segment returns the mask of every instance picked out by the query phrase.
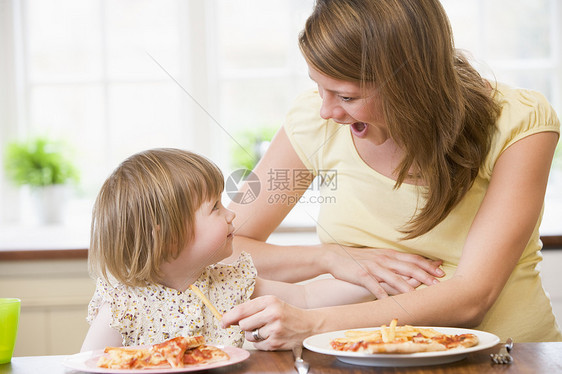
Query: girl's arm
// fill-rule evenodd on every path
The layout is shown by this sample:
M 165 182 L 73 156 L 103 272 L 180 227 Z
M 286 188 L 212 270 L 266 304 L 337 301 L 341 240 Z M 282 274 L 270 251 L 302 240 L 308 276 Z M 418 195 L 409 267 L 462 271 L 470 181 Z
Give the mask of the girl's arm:
M 391 287 L 401 292 L 411 291 L 414 287 L 403 278 L 412 278 L 429 286 L 437 281 L 435 277 L 444 276 L 439 267 L 441 261 L 432 261 L 416 255 L 402 253 L 387 249 L 353 248 L 332 244 L 323 244 L 311 246 L 281 246 L 265 243 L 268 237 L 292 209 L 304 192 L 303 185 L 309 185 L 313 179 L 311 175 L 306 178 L 299 178 L 298 189 L 291 188 L 295 183 L 293 172 L 307 169 L 293 148 L 283 128 L 281 128 L 274 138 L 268 150 L 253 171 L 261 183 L 261 189 L 257 199 L 248 204 L 231 203 L 228 207 L 236 213 L 234 224 L 236 228 L 236 236 L 234 240 L 234 253 L 231 259 L 235 259 L 242 250 L 250 253 L 261 276 L 266 278 L 289 282 L 294 282 L 312 278 L 320 274 L 331 273 L 334 277 L 368 288 L 378 299 L 388 295 L 378 282 L 385 282 Z M 272 187 L 278 173 L 284 174 L 284 189 L 280 191 Z M 284 200 L 275 195 L 281 193 L 288 198 Z M 242 191 L 250 187 L 246 184 L 241 187 Z
M 518 141 L 505 150 L 496 163 L 488 191 L 472 224 L 457 271 L 452 278 L 430 287 L 371 302 L 309 310 L 304 310 L 291 306 L 271 297 L 257 298 L 239 306 L 223 315 L 222 325 L 239 324 L 243 330 L 249 331 L 260 327 L 260 335 L 268 338 L 254 345 L 260 349 L 273 349 L 290 348 L 307 336 L 326 331 L 354 328 L 378 326 L 396 318 L 403 324 L 473 327 L 479 324 L 502 290 L 520 257 L 537 222 L 542 207 L 551 163 L 558 136 L 555 132 L 544 132 L 531 135 Z
M 268 295 L 273 295 L 286 302 L 295 306 L 306 309 L 323 307 L 372 301 L 374 297 L 368 290 L 363 287 L 335 279 L 325 279 L 313 280 L 304 284 L 295 284 L 268 280 L 257 278 L 254 291 L 252 298 Z
M 111 313 L 108 303 L 104 303 L 100 308 L 97 315 L 91 324 L 81 349 L 81 352 L 102 349 L 108 346 L 118 347 L 122 345 L 122 338 L 120 333 L 110 327 Z

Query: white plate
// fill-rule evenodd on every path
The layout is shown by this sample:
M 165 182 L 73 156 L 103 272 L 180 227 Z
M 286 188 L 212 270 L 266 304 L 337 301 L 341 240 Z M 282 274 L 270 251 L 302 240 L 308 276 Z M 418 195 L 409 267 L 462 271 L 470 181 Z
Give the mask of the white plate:
M 221 367 L 233 365 L 246 359 L 251 355 L 248 351 L 236 347 L 224 346 L 217 346 L 228 354 L 230 358 L 229 360 L 200 365 L 190 365 L 189 367 L 177 368 L 134 369 L 110 369 L 97 367 L 96 364 L 99 358 L 104 354 L 103 350 L 99 350 L 80 353 L 70 356 L 63 361 L 63 365 L 69 368 L 90 373 L 126 373 L 130 374 L 135 373 L 180 373 L 205 370 Z
M 340 361 L 351 364 L 369 366 L 385 366 L 402 367 L 411 366 L 434 365 L 454 362 L 463 359 L 470 353 L 486 349 L 495 346 L 500 340 L 496 335 L 482 331 L 467 329 L 440 327 L 424 327 L 427 328 L 432 328 L 440 332 L 448 334 L 465 334 L 470 333 L 476 335 L 479 340 L 479 344 L 473 347 L 460 350 L 455 350 L 432 352 L 424 352 L 409 354 L 370 354 L 366 353 L 338 351 L 331 348 L 330 341 L 334 339 L 344 337 L 344 333 L 350 330 L 343 330 L 320 334 L 312 336 L 304 340 L 303 346 L 312 351 L 324 354 L 336 356 Z M 365 328 L 352 330 L 365 331 L 377 330 L 381 328 Z

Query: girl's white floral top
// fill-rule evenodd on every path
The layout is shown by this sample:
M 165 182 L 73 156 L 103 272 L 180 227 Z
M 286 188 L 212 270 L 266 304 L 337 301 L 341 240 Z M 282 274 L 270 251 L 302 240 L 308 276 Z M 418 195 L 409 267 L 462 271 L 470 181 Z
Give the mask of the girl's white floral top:
M 210 310 L 205 306 L 200 298 L 189 289 L 183 292 L 155 283 L 145 287 L 128 287 L 119 283 L 112 285 L 99 278 L 94 295 L 89 304 L 87 321 L 91 324 L 103 303 L 108 303 L 111 311 L 111 319 L 110 326 L 122 334 L 124 346 L 156 344 L 178 336 L 186 336 L 203 335 L 208 343 L 242 347 L 244 335 L 238 326 L 232 326 L 224 330 Z M 207 267 L 194 284 L 215 306 L 221 314 L 248 300 L 253 293 L 257 271 L 249 254 L 243 252 L 235 263 L 231 264 L 218 263 Z

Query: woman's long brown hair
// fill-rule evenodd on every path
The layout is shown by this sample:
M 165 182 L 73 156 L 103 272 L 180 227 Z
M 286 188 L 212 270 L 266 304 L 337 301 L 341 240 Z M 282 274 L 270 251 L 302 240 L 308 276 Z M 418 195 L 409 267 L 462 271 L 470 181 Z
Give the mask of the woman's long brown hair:
M 383 114 L 391 137 L 405 153 L 396 171 L 397 175 L 395 188 L 399 188 L 413 168 L 417 175 L 427 186 L 424 192 L 427 201 L 401 230 L 405 234 L 404 239 L 410 239 L 427 233 L 444 219 L 470 189 L 489 150 L 495 122 L 500 110 L 487 83 L 460 52 L 455 50 L 450 24 L 443 8 L 438 0 L 318 0 L 299 38 L 299 45 L 307 62 L 324 74 L 340 80 L 360 82 L 362 87 L 374 84 L 381 99 Z

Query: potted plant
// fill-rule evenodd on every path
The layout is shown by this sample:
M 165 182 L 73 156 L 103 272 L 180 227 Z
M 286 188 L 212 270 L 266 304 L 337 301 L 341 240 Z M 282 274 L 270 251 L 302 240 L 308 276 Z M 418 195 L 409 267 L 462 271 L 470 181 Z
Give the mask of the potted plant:
M 273 137 L 280 126 L 263 126 L 250 129 L 248 129 L 238 132 L 236 138 L 237 143 L 232 146 L 232 166 L 235 168 L 244 169 L 248 171 L 253 170 L 257 163 L 261 159 Z
M 39 223 L 58 223 L 62 221 L 62 208 L 64 204 L 68 185 L 79 181 L 78 172 L 68 152 L 68 148 L 62 142 L 43 137 L 36 137 L 28 140 L 12 142 L 7 145 L 4 161 L 4 165 L 7 177 L 18 186 L 28 185 L 37 203 Z

